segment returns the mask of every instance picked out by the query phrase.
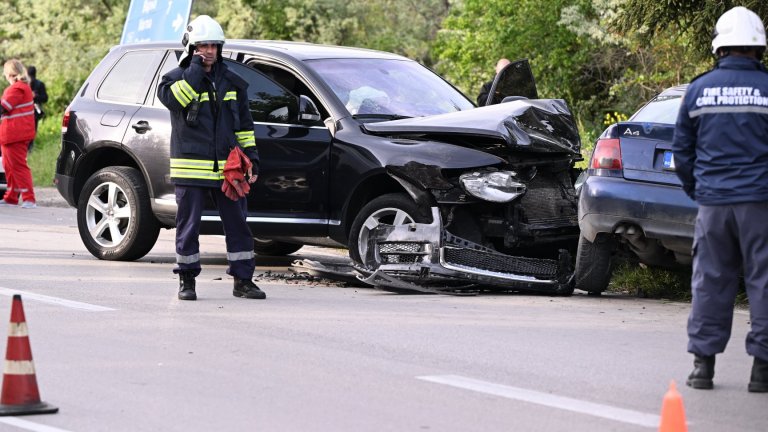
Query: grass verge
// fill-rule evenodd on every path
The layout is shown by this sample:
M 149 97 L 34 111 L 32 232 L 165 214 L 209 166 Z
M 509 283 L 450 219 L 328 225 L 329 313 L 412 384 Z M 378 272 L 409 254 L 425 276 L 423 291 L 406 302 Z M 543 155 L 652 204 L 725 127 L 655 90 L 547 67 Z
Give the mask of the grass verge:
M 57 117 L 46 116 L 39 124 L 34 146 L 27 159 L 33 176 L 33 183 L 35 187 L 52 187 L 56 165 L 57 158 L 60 151 L 61 133 L 61 119 Z

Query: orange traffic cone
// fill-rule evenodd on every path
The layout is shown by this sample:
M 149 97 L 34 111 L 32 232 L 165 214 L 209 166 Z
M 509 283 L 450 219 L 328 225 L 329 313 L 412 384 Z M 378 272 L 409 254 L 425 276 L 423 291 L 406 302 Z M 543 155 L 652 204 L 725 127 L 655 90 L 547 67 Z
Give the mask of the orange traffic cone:
M 2 392 L 0 399 L 0 416 L 54 413 L 58 411 L 58 408 L 41 401 L 38 389 L 28 336 L 28 332 L 21 299 L 19 294 L 13 296 L 9 333 L 3 379 Z
M 676 387 L 675 381 L 673 379 L 670 383 L 669 389 L 664 396 L 660 421 L 659 432 L 687 432 L 687 426 L 682 398 Z

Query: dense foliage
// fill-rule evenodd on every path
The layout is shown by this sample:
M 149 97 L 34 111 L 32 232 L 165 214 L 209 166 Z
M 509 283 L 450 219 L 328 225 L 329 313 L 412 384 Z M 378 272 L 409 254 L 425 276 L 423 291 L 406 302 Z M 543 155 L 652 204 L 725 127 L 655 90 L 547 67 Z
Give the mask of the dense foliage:
M 493 76 L 493 66 L 499 57 L 528 58 L 533 66 L 541 96 L 565 98 L 577 114 L 585 133 L 601 131 L 606 114 L 610 119 L 630 113 L 654 93 L 667 86 L 685 82 L 712 65 L 712 57 L 708 54 L 711 31 L 718 16 L 737 2 L 718 0 L 553 0 L 545 2 L 531 0 L 216 0 L 194 2 L 192 15 L 208 14 L 219 20 L 230 38 L 281 39 L 365 47 L 395 52 L 417 60 L 441 73 L 474 99 L 481 84 Z M 92 68 L 120 38 L 130 0 L 5 0 L 0 28 L 0 61 L 15 57 L 38 68 L 38 76 L 47 83 L 51 99 L 47 111 L 58 117 Z M 738 2 L 768 18 L 768 3 L 762 0 L 746 0 Z

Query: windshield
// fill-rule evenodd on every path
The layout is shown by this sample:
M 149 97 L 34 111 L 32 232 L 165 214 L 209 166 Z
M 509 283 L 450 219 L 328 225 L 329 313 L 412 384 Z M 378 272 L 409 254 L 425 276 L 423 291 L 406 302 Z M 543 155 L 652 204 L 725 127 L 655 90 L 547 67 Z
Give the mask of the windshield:
M 646 122 L 672 124 L 676 123 L 678 113 L 682 97 L 678 95 L 672 96 L 660 96 L 654 99 L 633 115 L 629 120 L 637 122 Z
M 474 105 L 462 94 L 433 72 L 414 61 L 387 59 L 324 59 L 306 61 L 328 84 L 352 115 L 360 116 L 419 117 L 472 109 Z

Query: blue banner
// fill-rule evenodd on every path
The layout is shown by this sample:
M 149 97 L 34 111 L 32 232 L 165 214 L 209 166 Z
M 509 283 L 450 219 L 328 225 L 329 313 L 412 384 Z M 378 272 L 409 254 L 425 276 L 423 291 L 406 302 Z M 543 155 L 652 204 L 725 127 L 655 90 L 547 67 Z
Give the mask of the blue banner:
M 191 12 L 192 0 L 131 0 L 120 44 L 156 41 L 181 41 L 186 26 Z

